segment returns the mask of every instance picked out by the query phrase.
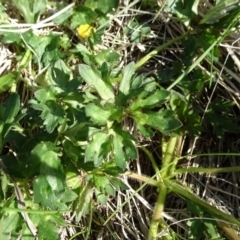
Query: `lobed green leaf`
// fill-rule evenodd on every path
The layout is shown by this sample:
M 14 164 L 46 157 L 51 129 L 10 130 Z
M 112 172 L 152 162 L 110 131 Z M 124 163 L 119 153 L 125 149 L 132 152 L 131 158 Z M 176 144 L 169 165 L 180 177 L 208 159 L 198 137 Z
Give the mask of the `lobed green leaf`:
M 153 93 L 148 97 L 144 98 L 139 98 L 135 101 L 133 103 L 130 107 L 131 110 L 136 110 L 140 108 L 145 108 L 150 109 L 155 107 L 159 107 L 165 102 L 166 102 L 170 94 L 169 91 L 164 90 L 160 90 Z
M 107 110 L 105 110 L 102 106 L 98 106 L 98 105 L 94 103 L 91 103 L 86 106 L 86 115 L 91 118 L 93 122 L 98 124 L 102 125 L 106 124 L 108 120 L 111 115 L 111 111 Z
M 13 84 L 16 80 L 17 78 L 17 74 L 16 72 L 13 72 L 6 74 L 0 77 L 0 93 L 7 91 Z
M 123 71 L 123 75 L 122 79 L 120 83 L 119 90 L 122 94 L 127 95 L 129 94 L 132 81 L 132 77 L 135 71 L 135 66 L 134 62 L 129 63 L 126 67 L 125 67 Z
M 121 169 L 125 169 L 128 161 L 129 161 L 130 158 L 136 158 L 137 156 L 136 148 L 135 147 L 133 143 L 133 142 L 135 139 L 127 132 L 123 130 L 122 129 L 119 125 L 117 125 L 113 127 L 112 137 L 113 155 L 113 160 Z
M 119 0 L 97 0 L 99 1 L 86 0 L 84 5 L 94 10 L 96 9 L 101 11 L 106 14 L 112 12 L 114 8 L 116 8 L 118 6 L 119 2 Z
M 160 110 L 157 112 L 152 112 L 150 111 L 146 113 L 143 113 L 139 111 L 135 111 L 132 116 L 138 124 L 137 126 L 140 126 L 140 130 L 142 131 L 144 130 L 141 125 L 147 125 L 154 128 L 167 135 L 171 133 L 170 132 L 175 130 L 181 127 L 183 125 L 182 124 L 179 120 L 175 118 L 175 113 L 168 109 L 164 109 L 166 110 Z
M 103 81 L 92 69 L 91 67 L 87 65 L 82 64 L 79 66 L 79 70 L 80 74 L 87 83 L 89 86 L 93 86 L 103 100 L 112 101 L 114 100 L 114 94 L 112 86 L 110 86 Z
M 90 161 L 94 162 L 94 166 L 98 166 L 104 161 L 108 154 L 109 154 L 111 145 L 109 135 L 105 133 L 99 132 L 98 132 L 93 135 L 93 139 L 92 140 L 87 147 L 85 155 L 86 161 Z
M 19 111 L 20 107 L 20 98 L 18 94 L 16 93 L 11 93 L 7 98 L 3 104 L 1 105 L 0 106 L 0 120 L 4 121 L 5 125 L 7 123 L 11 123 L 13 122 L 15 117 Z
M 66 185 L 65 180 L 65 176 L 61 162 L 60 158 L 58 156 L 58 152 L 57 152 L 59 149 L 55 147 L 53 143 L 49 142 L 44 142 L 37 144 L 35 148 L 32 151 L 32 157 L 39 159 L 40 165 L 41 165 L 40 169 L 40 173 L 43 174 L 43 175 L 47 182 L 51 187 L 52 190 L 57 192 L 61 192 L 65 190 Z
M 78 201 L 76 209 L 76 220 L 77 222 L 80 221 L 81 217 L 88 213 L 90 209 L 91 205 L 92 198 L 93 196 L 93 192 L 92 187 L 90 183 L 86 183 L 88 184 L 82 188 L 78 198 Z

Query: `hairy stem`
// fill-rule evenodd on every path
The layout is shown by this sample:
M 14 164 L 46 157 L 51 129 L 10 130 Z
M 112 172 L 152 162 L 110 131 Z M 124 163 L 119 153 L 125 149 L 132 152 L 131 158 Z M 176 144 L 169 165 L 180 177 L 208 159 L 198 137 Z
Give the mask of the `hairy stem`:
M 172 161 L 174 157 L 175 151 L 175 147 L 178 140 L 178 136 L 174 136 L 176 137 L 171 137 L 168 142 L 166 147 L 164 147 L 162 155 L 163 156 L 162 160 L 162 164 L 161 173 L 162 178 L 168 177 L 170 170 L 171 168 L 172 170 Z
M 152 219 L 149 230 L 149 234 L 148 239 L 151 240 L 156 240 L 157 238 L 158 232 L 162 230 L 158 228 L 160 225 L 164 225 L 164 221 L 162 217 L 162 215 L 164 208 L 165 201 L 167 194 L 168 190 L 165 184 L 162 183 L 159 188 L 159 193 L 155 210 L 154 211 Z
M 200 168 L 194 167 L 184 168 L 180 168 L 176 170 L 175 171 L 174 173 L 175 175 L 183 173 L 188 173 L 192 172 L 191 173 L 195 172 L 208 173 L 215 173 L 232 172 L 240 172 L 240 167 L 236 166 L 237 167 L 232 167 L 216 168 Z

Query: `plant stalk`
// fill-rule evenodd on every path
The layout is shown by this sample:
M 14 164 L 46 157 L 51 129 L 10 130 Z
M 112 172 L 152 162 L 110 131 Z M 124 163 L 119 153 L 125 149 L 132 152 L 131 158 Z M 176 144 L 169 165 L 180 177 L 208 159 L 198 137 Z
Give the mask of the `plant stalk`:
M 156 175 L 159 171 L 159 169 L 153 156 L 150 151 L 146 148 L 142 146 L 141 145 L 140 149 L 145 152 L 145 153 L 148 157 L 152 164 L 152 167 L 154 168 Z
M 167 143 L 167 146 L 163 148 L 162 157 L 163 155 L 162 160 L 161 175 L 163 179 L 169 175 L 170 171 L 171 168 L 172 170 L 172 161 L 174 157 L 175 153 L 175 147 L 177 143 L 178 139 L 178 136 L 173 136 L 175 137 L 171 137 Z
M 135 64 L 135 70 L 136 70 L 146 63 L 147 61 L 156 55 L 162 50 L 175 43 L 185 38 L 188 34 L 189 33 L 186 33 L 169 41 L 158 47 L 154 50 L 149 53 L 141 59 Z
M 189 189 L 177 182 L 172 180 L 166 180 L 165 178 L 164 183 L 169 190 L 178 194 L 188 199 L 205 208 L 211 215 L 217 219 L 220 219 L 230 223 L 235 224 L 238 226 L 240 226 L 240 221 L 230 215 L 227 214 L 219 210 L 215 207 L 210 205 L 191 192 L 190 193 Z
M 196 172 L 207 173 L 216 173 L 233 172 L 240 172 L 240 167 L 236 166 L 237 167 L 230 167 L 214 168 L 200 168 L 194 167 L 184 168 L 180 168 L 176 170 L 175 171 L 174 173 L 175 175 L 185 173 L 192 173 Z
M 168 191 L 168 189 L 164 183 L 161 183 L 160 187 L 159 188 L 159 192 L 156 207 L 154 211 L 152 219 L 149 230 L 148 239 L 149 240 L 156 240 L 158 234 L 161 229 L 159 229 L 159 225 L 164 225 L 164 221 L 162 217 L 162 215 L 164 208 L 165 201 Z

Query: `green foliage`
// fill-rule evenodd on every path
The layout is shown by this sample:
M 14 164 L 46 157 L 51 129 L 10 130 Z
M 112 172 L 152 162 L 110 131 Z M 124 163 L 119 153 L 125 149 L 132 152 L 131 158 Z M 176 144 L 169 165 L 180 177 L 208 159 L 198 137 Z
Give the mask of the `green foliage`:
M 76 221 L 80 221 L 81 217 L 89 212 L 91 205 L 92 198 L 93 194 L 93 190 L 91 186 L 91 183 L 89 183 L 85 186 L 81 186 L 81 188 L 78 194 L 78 198 L 76 210 Z
M 91 8 L 84 6 L 81 5 L 77 7 L 71 21 L 71 28 L 75 28 L 82 24 L 86 24 L 87 23 L 91 25 L 93 20 L 97 18 L 98 15 Z
M 3 239 L 9 236 L 14 235 L 16 236 L 17 234 L 17 229 L 19 228 L 20 220 L 20 214 L 16 212 L 10 212 L 6 214 L 1 218 L 1 224 L 0 222 L 1 228 L 1 235 L 3 238 Z M 12 203 L 10 206 L 14 206 Z
M 151 31 L 152 30 L 148 27 L 143 26 L 145 25 L 141 25 L 135 20 L 131 20 L 129 24 L 124 30 L 124 32 L 126 35 L 130 35 L 130 40 L 134 43 L 140 43 L 142 42 L 144 37 L 148 37 Z
M 3 147 L 4 138 L 10 130 L 13 126 L 14 127 L 23 116 L 23 114 L 21 114 L 16 117 L 20 109 L 20 98 L 18 94 L 16 93 L 11 93 L 3 104 L 0 105 L 0 151 L 2 151 Z
M 0 77 L 0 93 L 4 92 L 10 88 L 13 84 L 15 81 L 17 74 L 13 72 Z
M 14 5 L 19 11 L 23 16 L 26 22 L 29 23 L 35 23 L 39 17 L 41 13 L 45 10 L 47 2 L 46 0 L 39 0 L 33 1 L 27 0 L 29 1 L 19 0 L 12 0 L 12 2 Z
M 95 10 L 102 11 L 100 12 L 107 14 L 105 13 L 109 13 L 111 12 L 118 6 L 119 2 L 119 0 L 101 0 L 97 1 L 87 0 L 85 2 L 85 6 Z
M 105 81 L 101 79 L 100 74 L 95 71 L 89 66 L 85 65 L 80 65 L 79 67 L 79 71 L 81 75 L 86 82 L 89 86 L 93 86 L 98 93 L 100 97 L 104 100 L 108 101 L 109 100 L 114 100 L 114 95 L 112 87 L 108 83 L 104 82 Z
M 172 13 L 176 14 L 181 21 L 187 26 L 189 26 L 191 20 L 192 20 L 197 16 L 198 12 L 198 8 L 199 0 L 183 0 L 185 1 L 177 0 L 170 0 L 168 1 L 167 2 L 167 10 Z
M 3 3 L 0 3 L 0 17 L 1 15 L 0 20 L 1 25 L 3 23 L 4 24 L 5 23 L 9 23 L 8 15 L 5 11 L 5 8 Z
M 187 224 L 189 227 L 189 239 L 200 239 L 204 238 L 213 239 L 221 239 L 217 229 L 216 221 L 213 219 L 211 219 L 211 216 L 207 214 L 207 210 L 200 206 L 195 203 L 196 202 L 187 201 L 187 207 L 190 212 L 199 217 L 199 218 L 191 220 L 188 220 Z
M 211 24 L 217 22 L 224 17 L 228 15 L 229 15 L 229 13 L 234 11 L 237 10 L 239 11 L 239 2 L 236 0 L 224 0 L 220 1 L 217 1 L 217 4 L 211 9 L 208 12 L 201 21 L 200 23 L 202 24 L 204 23 Z
M 235 119 L 233 121 L 234 117 L 229 111 L 234 105 L 233 103 L 229 101 L 225 101 L 221 99 L 215 99 L 210 105 L 206 114 L 206 116 L 209 120 L 214 129 L 214 133 L 220 138 L 224 136 L 224 131 L 233 132 L 239 132 L 239 128 Z
M 211 88 L 212 84 L 207 73 L 194 67 L 189 75 L 188 70 L 200 52 L 204 52 L 214 45 L 219 32 L 213 28 L 226 16 L 225 12 L 235 15 L 237 11 L 236 1 L 221 1 L 207 13 L 193 33 L 189 34 L 183 42 L 184 49 L 179 61 L 174 61 L 170 69 L 159 69 L 149 77 L 139 74 L 136 64 L 132 61 L 120 69 L 119 64 L 121 55 L 112 48 L 96 51 L 96 47 L 101 41 L 103 32 L 109 23 L 109 16 L 118 7 L 119 1 L 102 0 L 98 1 L 87 0 L 81 5 L 77 6 L 52 20 L 67 32 L 62 35 L 51 34 L 38 36 L 32 29 L 22 34 L 7 33 L 2 37 L 3 44 L 10 44 L 16 51 L 16 60 L 20 62 L 15 71 L 0 76 L 0 94 L 10 91 L 9 95 L 0 106 L 0 148 L 1 152 L 0 193 L 0 239 L 12 238 L 17 239 L 21 234 L 26 239 L 33 239 L 30 229 L 22 215 L 23 210 L 19 209 L 19 196 L 15 196 L 16 189 L 24 193 L 21 200 L 26 206 L 25 211 L 38 231 L 38 239 L 58 239 L 58 227 L 67 225 L 60 214 L 71 211 L 76 213 L 75 218 L 77 223 L 94 208 L 95 203 L 106 205 L 109 196 L 114 197 L 117 191 L 128 189 L 118 177 L 127 170 L 129 161 L 138 158 L 138 134 L 150 138 L 158 131 L 162 137 L 162 142 L 169 138 L 169 144 L 162 155 L 162 165 L 171 165 L 172 169 L 161 169 L 151 160 L 157 175 L 165 173 L 166 178 L 171 178 L 175 170 L 173 151 L 177 145 L 171 144 L 171 140 L 184 134 L 199 135 L 211 127 L 218 138 L 223 137 L 226 131 L 233 132 L 238 131 L 237 121 L 231 112 L 234 106 L 233 102 L 223 100 L 219 97 L 214 97 L 206 112 L 195 105 L 202 100 L 204 87 Z M 65 4 L 45 1 L 23 1 L 11 0 L 12 4 L 26 23 L 37 23 L 40 18 L 47 17 L 46 3 L 54 4 L 59 11 Z M 197 19 L 199 1 L 172 1 L 168 0 L 166 10 L 175 15 L 188 27 Z M 200 239 L 206 235 L 215 238 L 219 237 L 215 224 L 211 220 L 189 220 L 189 238 Z M 173 186 L 166 184 L 164 179 L 161 183 L 167 195 L 169 189 L 193 201 L 188 204 L 188 209 L 195 215 L 202 217 L 208 216 L 204 211 L 200 202 L 178 183 Z M 131 19 L 123 31 L 133 43 L 141 43 L 151 32 L 150 27 L 143 25 L 136 19 Z M 86 41 L 71 34 L 80 24 L 88 24 L 96 28 Z M 205 58 L 206 62 L 216 63 L 221 57 L 220 50 L 216 46 Z M 123 123 L 128 120 L 132 121 L 136 131 L 131 133 Z M 184 72 L 188 73 L 176 84 L 174 90 L 168 87 Z M 29 70 L 32 76 L 31 80 L 21 72 L 25 69 Z M 29 99 L 25 99 L 16 92 L 27 91 Z M 212 215 L 221 217 L 221 212 L 210 208 Z M 1 22 L 7 22 L 6 13 L 2 17 Z M 3 5 L 0 5 L 0 14 L 4 12 Z M 150 3 L 145 1 L 145 8 Z M 239 223 L 231 218 L 232 223 Z M 209 23 L 216 24 L 212 28 Z M 223 215 L 223 219 L 227 219 L 227 215 Z M 155 0 L 154 9 L 157 7 Z

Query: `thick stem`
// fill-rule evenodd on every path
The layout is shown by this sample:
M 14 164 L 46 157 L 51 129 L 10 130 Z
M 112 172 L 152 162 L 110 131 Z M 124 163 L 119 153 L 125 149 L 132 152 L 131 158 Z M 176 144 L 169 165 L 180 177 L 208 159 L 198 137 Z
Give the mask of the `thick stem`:
M 31 200 L 31 194 L 28 187 L 26 180 L 25 179 L 22 183 L 23 186 L 26 194 L 29 200 L 30 198 Z
M 184 168 L 180 168 L 174 171 L 174 173 L 175 175 L 183 173 L 191 173 L 189 172 L 193 173 L 196 172 L 201 173 L 199 172 L 204 173 L 215 173 L 232 172 L 240 172 L 240 167 L 236 166 L 237 167 L 231 167 L 215 168 L 200 168 L 194 167 Z
M 164 179 L 164 183 L 169 190 L 180 195 L 205 208 L 207 211 L 209 213 L 214 217 L 225 221 L 230 223 L 235 224 L 238 226 L 240 226 L 240 221 L 230 215 L 229 215 L 214 207 L 202 200 L 197 196 L 191 192 L 190 193 L 189 189 L 177 182 L 172 180 L 168 180 Z
M 161 225 L 164 225 L 164 221 L 162 217 L 165 201 L 167 194 L 168 190 L 166 186 L 162 183 L 159 188 L 159 193 L 155 210 L 154 211 L 152 220 L 150 225 L 148 237 L 148 240 L 156 240 L 158 234 L 161 229 L 159 229 L 160 224 Z
M 168 177 L 171 168 L 171 163 L 174 157 L 175 153 L 175 147 L 178 140 L 178 136 L 174 136 L 176 137 L 171 137 L 168 142 L 167 145 L 166 149 L 163 151 L 162 156 L 163 156 L 162 163 L 161 174 L 162 178 Z

